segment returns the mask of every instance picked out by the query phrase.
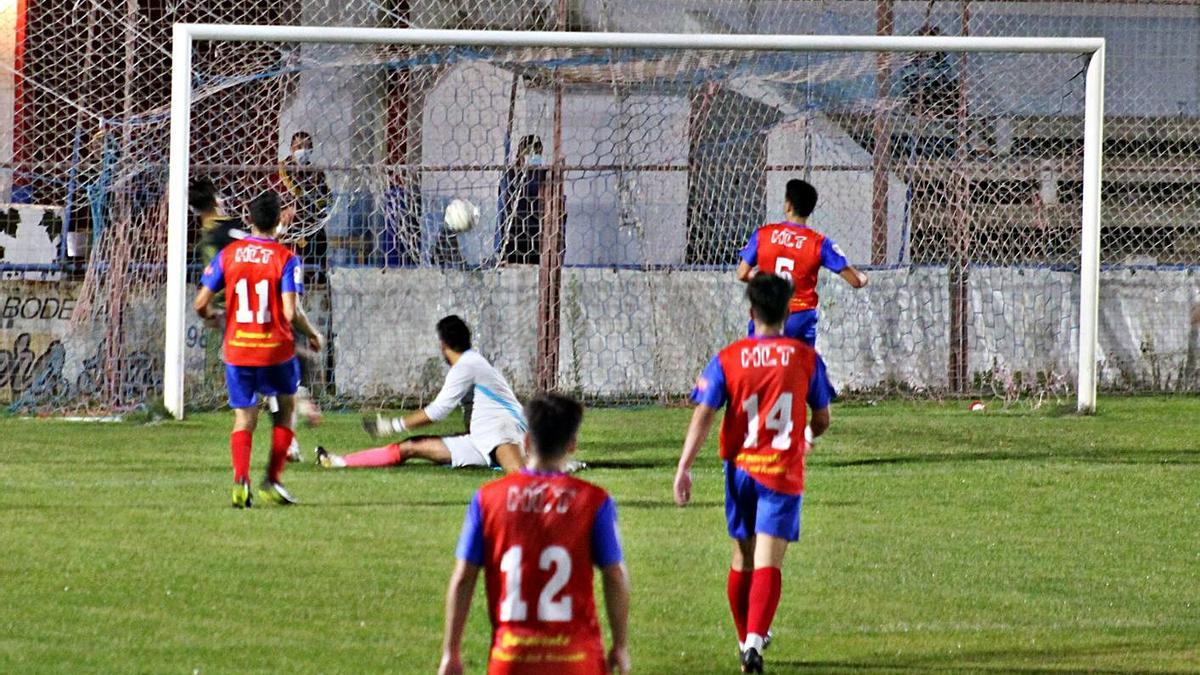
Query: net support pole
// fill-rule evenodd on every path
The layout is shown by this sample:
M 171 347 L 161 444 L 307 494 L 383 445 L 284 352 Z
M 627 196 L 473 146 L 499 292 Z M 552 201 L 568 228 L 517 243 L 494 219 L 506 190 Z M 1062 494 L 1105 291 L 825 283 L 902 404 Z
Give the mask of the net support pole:
M 886 263 L 888 226 L 888 166 L 891 150 L 891 130 L 889 126 L 890 112 L 882 104 L 874 111 L 872 161 L 872 206 L 871 265 L 881 265 Z M 877 96 L 880 101 L 885 101 L 890 97 L 891 53 L 880 52 L 876 56 L 876 80 Z M 876 11 L 876 34 L 882 36 L 891 35 L 894 30 L 894 13 L 893 0 L 878 0 Z
M 186 257 L 188 205 L 187 199 L 190 123 L 192 38 L 186 25 L 175 24 L 173 32 L 173 42 L 169 170 L 168 181 L 168 225 L 164 373 L 164 404 L 169 413 L 177 419 L 182 419 L 184 412 L 184 338 L 186 327 L 186 294 L 187 282 Z
M 555 391 L 558 387 L 558 372 L 561 326 L 561 281 L 565 247 L 563 226 L 565 217 L 564 160 L 562 144 L 562 126 L 563 86 L 560 80 L 555 86 L 553 144 L 553 163 L 547 174 L 547 184 L 542 189 L 544 203 L 543 228 L 539 266 L 539 321 L 537 329 L 537 388 L 543 391 Z
M 1096 408 L 1099 286 L 1101 215 L 1101 183 L 1102 179 L 1105 47 L 1103 42 L 1091 55 L 1086 72 L 1082 200 L 1082 226 L 1080 272 L 1080 317 L 1077 398 L 1077 412 L 1087 414 L 1094 413 Z

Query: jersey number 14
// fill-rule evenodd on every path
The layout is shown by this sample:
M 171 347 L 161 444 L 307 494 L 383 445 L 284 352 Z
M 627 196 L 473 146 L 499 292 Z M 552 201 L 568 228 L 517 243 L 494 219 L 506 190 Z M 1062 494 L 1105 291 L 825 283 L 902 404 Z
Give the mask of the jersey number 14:
M 788 450 L 791 446 L 791 438 L 794 427 L 792 419 L 792 412 L 793 394 L 789 392 L 783 392 L 777 399 L 764 420 L 760 419 L 759 406 L 759 398 L 757 394 L 752 395 L 744 400 L 741 407 L 748 417 L 747 434 L 743 445 L 744 449 L 758 447 L 760 425 L 768 430 L 776 432 L 771 444 L 772 448 L 778 450 Z

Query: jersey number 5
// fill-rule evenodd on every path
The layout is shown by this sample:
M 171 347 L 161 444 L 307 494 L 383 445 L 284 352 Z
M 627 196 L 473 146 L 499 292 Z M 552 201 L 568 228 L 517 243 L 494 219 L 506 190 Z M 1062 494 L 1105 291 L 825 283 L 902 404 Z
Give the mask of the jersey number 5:
M 569 581 L 572 565 L 569 553 L 561 546 L 553 545 L 544 549 L 539 559 L 539 568 L 546 572 L 553 566 L 555 571 L 539 595 L 537 610 L 537 620 L 545 622 L 568 622 L 572 620 L 573 610 L 571 596 L 555 599 Z M 505 576 L 504 593 L 499 612 L 501 621 L 525 621 L 528 617 L 528 604 L 521 598 L 523 546 L 512 546 L 502 556 L 500 568 Z
M 269 280 L 261 280 L 255 284 L 255 292 L 258 302 L 258 311 L 253 311 L 249 308 L 248 283 L 246 279 L 239 279 L 235 286 L 238 306 L 235 315 L 235 322 L 241 324 L 267 324 L 271 319 L 268 301 L 269 287 Z
M 784 257 L 780 257 L 776 259 L 776 264 L 775 275 L 791 281 L 795 265 L 795 261 L 792 259 Z
M 771 444 L 772 448 L 778 450 L 787 450 L 791 445 L 791 436 L 793 431 L 792 410 L 793 394 L 786 392 L 779 395 L 766 418 L 761 424 L 767 429 L 776 432 Z M 754 394 L 742 402 L 742 409 L 749 418 L 746 438 L 743 445 L 744 448 L 756 448 L 759 443 L 759 432 L 760 420 L 758 395 Z

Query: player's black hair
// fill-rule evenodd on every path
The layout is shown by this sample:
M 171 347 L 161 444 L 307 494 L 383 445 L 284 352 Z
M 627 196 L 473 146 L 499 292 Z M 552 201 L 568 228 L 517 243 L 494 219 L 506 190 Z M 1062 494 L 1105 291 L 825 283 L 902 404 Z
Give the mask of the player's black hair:
M 290 144 L 294 146 L 298 140 L 308 140 L 311 144 L 313 140 L 311 133 L 302 130 L 294 132 L 291 138 Z
M 456 352 L 461 353 L 471 349 L 471 331 L 463 319 L 456 315 L 450 315 L 440 319 L 436 325 L 436 329 L 439 339 L 450 349 Z
M 785 198 L 795 215 L 802 217 L 808 217 L 814 210 L 819 196 L 814 186 L 801 179 L 790 179 L 786 185 Z
M 189 185 L 188 194 L 188 205 L 192 208 L 199 212 L 206 212 L 216 208 L 216 196 L 217 192 L 216 187 L 212 180 L 207 177 L 199 177 L 192 180 Z
M 249 205 L 250 218 L 255 228 L 265 232 L 272 232 L 278 227 L 281 209 L 281 201 L 278 193 L 273 190 L 266 190 L 252 200 Z
M 756 319 L 770 325 L 777 325 L 782 324 L 788 313 L 789 302 L 793 292 L 793 287 L 790 281 L 779 276 L 771 274 L 758 274 L 748 284 L 746 294 Z
M 525 406 L 525 415 L 528 421 L 529 432 L 535 452 L 543 459 L 553 460 L 563 457 L 567 451 L 567 447 L 577 434 L 583 417 L 583 406 L 572 398 L 558 394 L 542 392 L 535 395 Z

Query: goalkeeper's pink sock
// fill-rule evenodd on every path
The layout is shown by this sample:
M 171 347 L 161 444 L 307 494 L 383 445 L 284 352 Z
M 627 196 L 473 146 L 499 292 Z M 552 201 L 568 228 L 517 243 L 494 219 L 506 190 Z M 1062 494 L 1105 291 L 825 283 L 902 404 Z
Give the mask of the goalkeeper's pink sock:
M 402 464 L 404 460 L 399 444 L 394 443 L 386 446 L 370 449 L 346 455 L 343 458 L 346 467 L 381 467 Z

